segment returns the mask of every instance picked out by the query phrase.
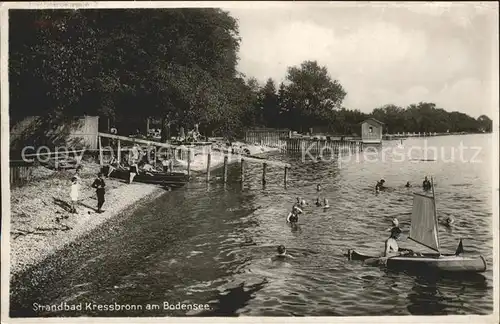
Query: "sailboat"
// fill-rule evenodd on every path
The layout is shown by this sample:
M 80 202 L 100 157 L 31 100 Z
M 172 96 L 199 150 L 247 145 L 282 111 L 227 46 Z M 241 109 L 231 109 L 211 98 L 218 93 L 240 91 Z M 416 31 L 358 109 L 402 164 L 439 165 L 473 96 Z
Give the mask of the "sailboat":
M 388 269 L 395 270 L 435 270 L 441 272 L 482 272 L 486 271 L 486 262 L 483 256 L 475 257 L 465 256 L 462 240 L 461 238 L 456 251 L 454 254 L 441 254 L 440 249 L 436 204 L 433 181 L 431 177 L 432 197 L 417 193 L 413 193 L 413 205 L 411 217 L 411 225 L 409 239 L 433 251 L 432 253 L 413 253 L 410 255 L 403 255 L 388 257 L 385 264 Z M 379 259 L 380 256 L 372 256 L 357 252 L 350 249 L 346 255 L 351 260 Z

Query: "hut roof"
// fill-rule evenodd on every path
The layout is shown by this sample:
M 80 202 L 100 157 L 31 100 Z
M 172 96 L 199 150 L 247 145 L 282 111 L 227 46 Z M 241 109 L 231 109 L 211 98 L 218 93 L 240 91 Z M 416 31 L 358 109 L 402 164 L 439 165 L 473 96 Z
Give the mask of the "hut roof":
M 385 125 L 384 123 L 374 118 L 369 118 L 360 123 L 361 124 L 368 121 L 372 121 L 380 125 Z

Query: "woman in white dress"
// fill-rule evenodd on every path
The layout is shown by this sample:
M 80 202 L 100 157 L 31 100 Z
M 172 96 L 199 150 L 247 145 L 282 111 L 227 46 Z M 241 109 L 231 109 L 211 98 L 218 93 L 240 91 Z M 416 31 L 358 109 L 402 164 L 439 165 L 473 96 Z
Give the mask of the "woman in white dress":
M 79 187 L 80 185 L 77 177 L 75 175 L 71 180 L 71 189 L 70 193 L 71 203 L 71 213 L 77 214 L 76 206 L 78 201 L 79 191 Z

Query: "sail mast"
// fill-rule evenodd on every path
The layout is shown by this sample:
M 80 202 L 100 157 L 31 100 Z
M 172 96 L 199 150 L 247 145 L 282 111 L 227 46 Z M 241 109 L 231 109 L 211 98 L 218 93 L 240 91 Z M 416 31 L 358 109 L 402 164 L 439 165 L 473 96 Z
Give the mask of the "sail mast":
M 439 231 L 438 222 L 437 211 L 435 195 L 434 185 L 433 181 L 433 177 L 431 177 L 431 184 L 433 199 L 434 210 L 434 214 L 436 230 L 436 238 L 438 246 L 438 250 L 439 248 Z

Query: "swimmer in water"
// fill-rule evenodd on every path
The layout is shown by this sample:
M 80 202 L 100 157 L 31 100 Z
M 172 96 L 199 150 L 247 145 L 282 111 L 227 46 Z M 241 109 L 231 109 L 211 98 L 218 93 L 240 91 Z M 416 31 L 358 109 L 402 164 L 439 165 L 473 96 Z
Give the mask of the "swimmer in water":
M 384 189 L 385 189 L 384 185 L 385 181 L 386 180 L 382 179 L 378 182 L 377 183 L 375 187 L 375 191 L 378 192 L 383 190 Z
M 329 204 L 328 199 L 324 198 L 324 200 L 323 207 L 326 208 L 330 208 Z
M 305 207 L 307 204 L 307 202 L 303 199 L 301 197 L 297 197 L 297 200 L 295 205 L 299 207 Z
M 321 189 L 321 184 L 317 184 L 317 192 L 320 192 L 322 188 Z
M 302 213 L 302 211 L 299 207 L 295 206 L 293 206 L 292 211 L 288 214 L 287 219 L 286 218 L 287 223 L 297 223 L 298 221 L 298 215 Z
M 316 200 L 316 203 L 315 203 L 317 207 L 321 207 L 322 205 L 321 201 L 320 203 L 320 199 L 319 196 Z
M 410 182 L 408 181 L 405 186 L 406 188 L 410 188 L 411 186 Z
M 293 255 L 287 254 L 286 247 L 283 245 L 281 245 L 277 247 L 277 255 L 273 257 L 273 261 L 289 259 L 294 259 Z
M 449 227 L 451 227 L 453 224 L 455 220 L 454 219 L 452 216 L 447 216 L 445 220 L 441 222 L 444 226 Z

